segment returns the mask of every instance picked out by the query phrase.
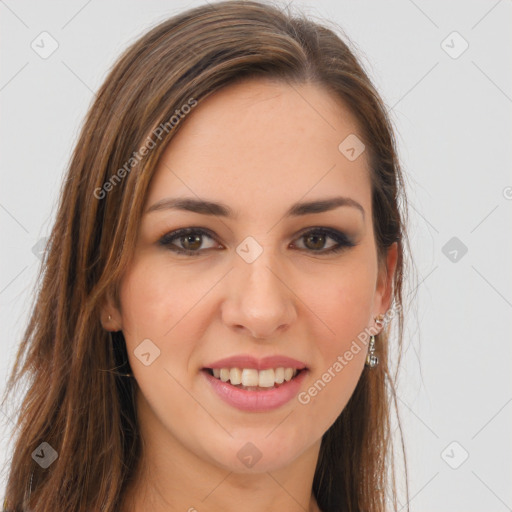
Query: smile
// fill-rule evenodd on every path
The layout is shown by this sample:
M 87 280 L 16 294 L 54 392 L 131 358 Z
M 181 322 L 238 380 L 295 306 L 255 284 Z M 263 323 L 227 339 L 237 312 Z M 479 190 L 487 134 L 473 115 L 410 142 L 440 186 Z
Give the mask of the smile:
M 280 367 L 273 369 L 258 370 L 253 368 L 223 368 L 207 369 L 212 376 L 224 382 L 230 382 L 230 384 L 240 389 L 251 391 L 259 391 L 270 388 L 276 388 L 285 382 L 292 380 L 300 371 L 294 368 L 288 367 Z
M 243 411 L 258 412 L 270 411 L 281 407 L 293 400 L 301 390 L 303 381 L 308 373 L 307 369 L 294 369 L 279 367 L 275 369 L 258 370 L 251 368 L 224 368 L 218 369 L 204 368 L 200 373 L 206 380 L 210 388 L 218 398 L 232 407 Z M 233 374 L 233 381 L 241 383 L 234 384 L 230 379 Z M 278 383 L 282 377 L 283 381 Z

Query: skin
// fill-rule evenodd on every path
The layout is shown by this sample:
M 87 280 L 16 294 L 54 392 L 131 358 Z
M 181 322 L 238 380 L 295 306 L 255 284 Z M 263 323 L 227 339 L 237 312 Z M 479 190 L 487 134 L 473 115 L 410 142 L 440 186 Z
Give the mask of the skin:
M 375 318 L 389 309 L 397 254 L 396 243 L 389 249 L 385 263 L 379 269 L 372 222 L 370 181 L 366 153 L 350 162 L 337 148 L 347 135 L 360 133 L 356 120 L 339 100 L 317 85 L 289 85 L 254 78 L 225 88 L 206 99 L 189 114 L 164 153 L 150 185 L 146 207 L 166 197 L 189 197 L 223 202 L 239 214 L 236 219 L 168 209 L 144 214 L 134 257 L 120 287 L 120 309 L 107 299 L 101 317 L 106 330 L 123 330 L 129 358 L 138 387 L 136 398 L 144 453 L 133 486 L 128 490 L 122 512 L 212 511 L 261 510 L 319 511 L 311 491 L 321 438 L 345 407 L 364 369 L 367 345 L 306 405 L 294 400 L 270 412 L 245 412 L 229 406 L 214 393 L 200 371 L 210 362 L 240 353 L 260 357 L 283 354 L 305 362 L 309 369 L 301 391 L 308 390 L 366 328 L 376 327 Z M 344 206 L 325 212 L 284 219 L 284 212 L 294 203 L 340 195 L 352 198 L 364 207 L 365 216 L 356 207 Z M 165 234 L 184 227 L 202 227 L 213 231 L 215 238 L 204 236 L 195 244 L 175 238 L 173 246 L 201 252 L 195 256 L 177 254 L 157 242 Z M 355 245 L 333 254 L 318 254 L 337 243 L 327 235 L 323 244 L 304 237 L 306 228 L 330 227 L 350 236 Z M 258 241 L 264 252 L 253 262 L 248 264 L 235 250 L 248 235 Z M 160 355 L 147 367 L 134 354 L 134 349 L 147 337 L 160 349 Z M 263 456 L 251 469 L 243 466 L 236 453 L 250 441 Z

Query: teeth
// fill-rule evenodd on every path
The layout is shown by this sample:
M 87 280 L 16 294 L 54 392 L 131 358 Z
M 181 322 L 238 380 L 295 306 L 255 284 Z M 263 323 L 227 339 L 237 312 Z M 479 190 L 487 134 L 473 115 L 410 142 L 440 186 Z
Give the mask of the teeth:
M 241 385 L 245 387 L 253 387 L 268 388 L 272 387 L 276 384 L 281 384 L 286 381 L 290 381 L 297 373 L 298 369 L 279 367 L 278 368 L 261 370 L 251 369 L 229 368 L 213 369 L 213 373 L 214 377 L 219 379 L 224 382 L 230 381 L 232 385 Z
M 259 380 L 258 371 L 255 369 L 244 369 L 243 368 L 241 378 L 243 387 L 244 386 L 258 386 Z
M 242 383 L 242 371 L 238 368 L 232 368 L 229 372 L 230 380 L 231 384 L 236 385 L 238 385 Z
M 259 371 L 259 377 L 258 386 L 261 387 L 273 387 L 275 382 L 275 373 L 273 369 L 265 369 L 267 370 L 263 370 Z

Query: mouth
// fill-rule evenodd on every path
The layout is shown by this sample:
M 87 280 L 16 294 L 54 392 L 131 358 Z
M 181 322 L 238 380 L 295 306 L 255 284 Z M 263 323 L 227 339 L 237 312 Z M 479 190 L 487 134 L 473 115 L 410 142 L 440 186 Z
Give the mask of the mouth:
M 215 379 L 229 384 L 235 388 L 246 391 L 261 392 L 276 389 L 297 378 L 300 374 L 305 372 L 307 368 L 297 369 L 299 368 L 283 367 L 271 368 L 260 370 L 253 368 L 238 368 L 203 368 L 203 371 Z
M 200 371 L 209 387 L 214 394 L 230 406 L 246 412 L 268 412 L 279 408 L 292 401 L 301 390 L 309 370 L 305 367 L 301 368 L 282 367 L 259 369 L 253 368 L 223 367 L 221 368 L 204 368 Z

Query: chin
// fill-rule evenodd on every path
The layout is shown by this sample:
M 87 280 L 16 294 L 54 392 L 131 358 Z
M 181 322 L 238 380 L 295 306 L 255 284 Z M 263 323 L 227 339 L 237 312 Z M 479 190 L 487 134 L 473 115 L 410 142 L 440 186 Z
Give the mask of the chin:
M 215 464 L 235 473 L 248 474 L 254 474 L 275 471 L 285 468 L 295 460 L 309 445 L 302 439 L 298 439 L 285 431 L 278 433 L 278 427 L 274 433 L 271 428 L 257 433 L 252 430 L 245 435 L 241 434 L 224 443 L 216 443 L 216 448 L 214 452 L 210 450 L 209 457 Z

